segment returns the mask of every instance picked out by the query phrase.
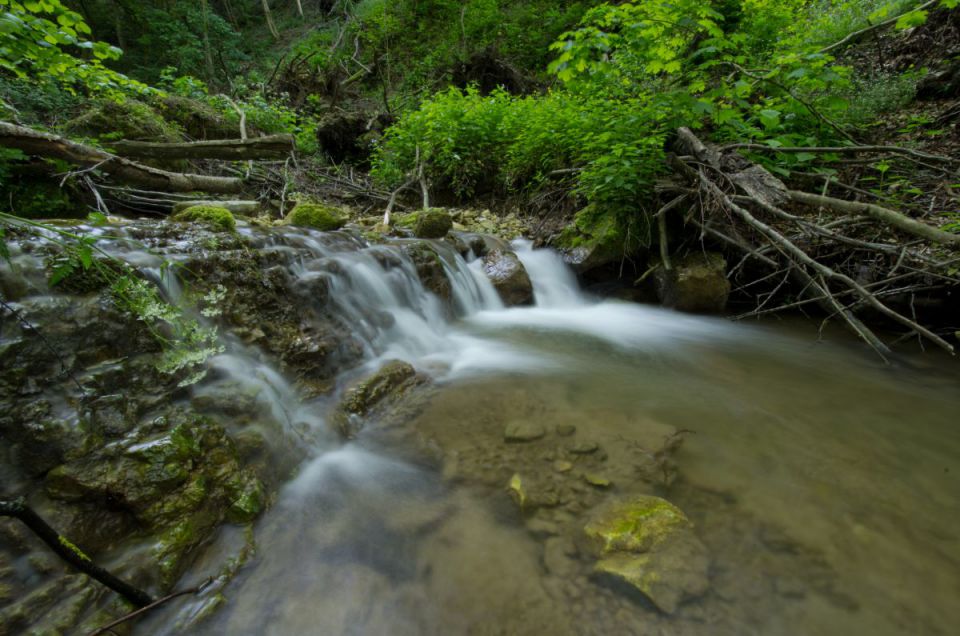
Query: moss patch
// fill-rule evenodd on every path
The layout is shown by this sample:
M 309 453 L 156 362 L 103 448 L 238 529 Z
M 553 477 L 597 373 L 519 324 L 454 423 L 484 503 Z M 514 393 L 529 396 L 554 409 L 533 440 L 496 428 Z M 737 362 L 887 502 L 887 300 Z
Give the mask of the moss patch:
M 235 218 L 231 212 L 225 208 L 216 206 L 199 205 L 190 207 L 172 216 L 171 219 L 175 221 L 200 223 L 209 227 L 214 230 L 218 231 L 231 232 L 235 230 Z
M 173 142 L 182 140 L 183 136 L 179 127 L 166 121 L 159 113 L 150 106 L 137 100 L 127 99 L 120 102 L 109 100 L 102 100 L 94 103 L 90 110 L 68 122 L 65 126 L 65 132 L 76 135 L 89 135 L 105 141 L 111 141 L 120 139 L 162 142 Z
M 446 211 L 438 209 L 429 209 L 418 212 L 413 226 L 414 235 L 420 238 L 443 238 L 453 228 L 453 221 L 450 215 Z
M 306 227 L 324 231 L 331 231 L 339 229 L 345 224 L 346 220 L 340 209 L 325 204 L 304 202 L 298 204 L 287 216 L 285 220 L 288 224 L 302 227 Z
M 653 496 L 637 496 L 626 501 L 616 502 L 600 511 L 584 528 L 584 533 L 592 552 L 599 556 L 621 551 L 630 552 L 646 552 L 680 530 L 690 529 L 692 525 L 682 511 L 666 500 Z

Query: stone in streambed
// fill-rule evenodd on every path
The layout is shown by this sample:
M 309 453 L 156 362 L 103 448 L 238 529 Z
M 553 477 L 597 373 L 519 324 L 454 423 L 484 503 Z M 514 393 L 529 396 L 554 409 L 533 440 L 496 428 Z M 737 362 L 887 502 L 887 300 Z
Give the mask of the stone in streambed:
M 726 262 L 722 254 L 694 252 L 676 260 L 671 271 L 660 268 L 657 272 L 657 284 L 659 298 L 664 305 L 681 311 L 701 313 L 721 313 L 725 308 L 730 290 L 730 283 L 726 275 Z
M 531 305 L 534 300 L 533 288 L 532 283 L 523 265 L 514 253 L 501 250 L 494 250 L 483 256 L 483 268 L 484 272 L 495 288 L 504 304 L 508 306 Z
M 518 443 L 534 441 L 539 439 L 545 436 L 546 432 L 545 428 L 539 424 L 521 420 L 509 422 L 504 430 L 504 441 L 512 443 Z
M 583 441 L 574 444 L 568 447 L 569 453 L 582 455 L 594 453 L 599 449 L 599 445 L 595 442 L 591 441 Z
M 708 560 L 706 549 L 694 533 L 692 523 L 677 507 L 658 497 L 644 495 L 612 501 L 598 510 L 584 528 L 582 538 L 584 550 L 598 558 L 594 568 L 595 573 L 621 581 L 638 590 L 666 614 L 674 613 L 681 602 L 702 595 L 708 588 L 707 570 Z

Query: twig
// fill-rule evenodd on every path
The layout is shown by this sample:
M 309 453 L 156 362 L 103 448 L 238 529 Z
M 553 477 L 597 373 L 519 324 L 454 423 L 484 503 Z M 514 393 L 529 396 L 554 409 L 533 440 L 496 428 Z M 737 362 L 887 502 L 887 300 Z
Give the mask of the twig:
M 87 636 L 98 636 L 108 632 L 112 632 L 112 628 L 143 614 L 159 606 L 179 597 L 191 594 L 199 594 L 213 582 L 214 578 L 211 577 L 194 587 L 172 593 L 149 604 L 125 615 L 91 632 Z
M 850 33 L 840 40 L 819 50 L 818 53 L 825 54 L 835 49 L 840 48 L 855 41 L 866 34 L 896 23 L 901 17 L 907 13 L 924 10 L 937 4 L 940 0 L 928 0 L 928 2 L 907 11 L 902 14 L 893 17 L 860 30 Z

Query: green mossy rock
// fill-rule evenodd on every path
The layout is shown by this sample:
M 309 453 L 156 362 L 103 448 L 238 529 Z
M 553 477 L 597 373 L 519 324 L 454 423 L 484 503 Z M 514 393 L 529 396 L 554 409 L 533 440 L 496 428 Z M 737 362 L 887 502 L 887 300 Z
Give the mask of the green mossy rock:
M 173 142 L 182 141 L 183 137 L 181 130 L 175 125 L 165 120 L 154 108 L 138 100 L 126 99 L 119 102 L 111 100 L 102 100 L 94 103 L 90 110 L 66 123 L 64 129 L 68 134 L 95 137 L 105 141 L 125 139 L 130 140 L 160 142 Z
M 636 552 L 647 552 L 680 530 L 692 529 L 692 525 L 682 511 L 668 501 L 658 497 L 644 495 L 614 502 L 598 511 L 585 527 L 584 532 L 590 552 L 596 556 L 602 556 L 621 551 Z
M 173 215 L 170 220 L 181 222 L 193 222 L 202 224 L 216 231 L 231 232 L 235 230 L 236 222 L 232 213 L 225 208 L 216 206 L 199 205 L 187 208 Z
M 596 574 L 613 578 L 636 588 L 665 613 L 673 613 L 682 601 L 702 595 L 708 588 L 707 570 L 709 565 L 706 549 L 693 532 L 693 525 L 680 509 L 664 499 L 647 495 L 639 495 L 627 499 L 615 500 L 598 509 L 583 530 L 584 551 L 599 557 L 594 569 Z
M 624 257 L 638 250 L 641 246 L 638 240 L 630 239 L 615 214 L 602 212 L 592 207 L 587 207 L 576 214 L 572 224 L 565 228 L 554 242 L 554 247 L 561 251 L 565 261 L 579 273 L 620 262 Z
M 705 253 L 697 251 L 675 260 L 670 271 L 660 268 L 657 272 L 657 281 L 658 295 L 663 305 L 682 311 L 701 313 L 721 313 L 725 309 L 730 290 L 730 283 L 726 274 L 726 262 L 722 254 L 711 252 Z
M 446 211 L 438 209 L 429 209 L 417 212 L 413 226 L 414 235 L 419 238 L 437 239 L 446 236 L 453 226 L 453 221 L 450 215 Z
M 285 222 L 291 225 L 316 229 L 322 231 L 331 231 L 339 229 L 346 223 L 346 219 L 341 210 L 335 207 L 323 204 L 303 202 L 305 203 L 298 203 L 286 217 Z

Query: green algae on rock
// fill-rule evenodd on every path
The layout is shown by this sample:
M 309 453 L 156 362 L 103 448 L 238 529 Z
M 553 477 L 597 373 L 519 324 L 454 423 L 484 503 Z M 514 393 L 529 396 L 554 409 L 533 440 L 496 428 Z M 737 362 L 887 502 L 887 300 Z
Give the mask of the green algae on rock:
M 348 438 L 353 436 L 359 427 L 358 418 L 368 415 L 377 410 L 385 409 L 395 404 L 413 388 L 426 384 L 430 378 L 419 373 L 408 363 L 397 360 L 386 362 L 375 374 L 365 378 L 347 391 L 334 411 L 331 420 L 333 427 L 343 436 Z
M 197 205 L 185 209 L 172 216 L 171 220 L 179 222 L 192 222 L 202 224 L 215 231 L 230 232 L 234 231 L 236 223 L 233 214 L 227 209 L 223 207 L 208 205 Z
M 347 222 L 345 216 L 339 208 L 321 203 L 309 202 L 299 202 L 284 219 L 287 224 L 324 231 L 331 231 L 339 229 Z
M 450 215 L 446 211 L 439 209 L 432 208 L 417 212 L 413 227 L 414 234 L 419 238 L 443 238 L 453 228 L 453 221 Z
M 599 574 L 610 576 L 636 588 L 665 613 L 673 613 L 682 601 L 702 595 L 708 588 L 707 570 L 708 560 L 706 549 L 693 532 L 693 525 L 680 509 L 664 499 L 648 495 L 639 495 L 630 498 L 612 501 L 598 509 L 584 528 L 582 537 L 585 551 L 598 558 L 594 571 Z

